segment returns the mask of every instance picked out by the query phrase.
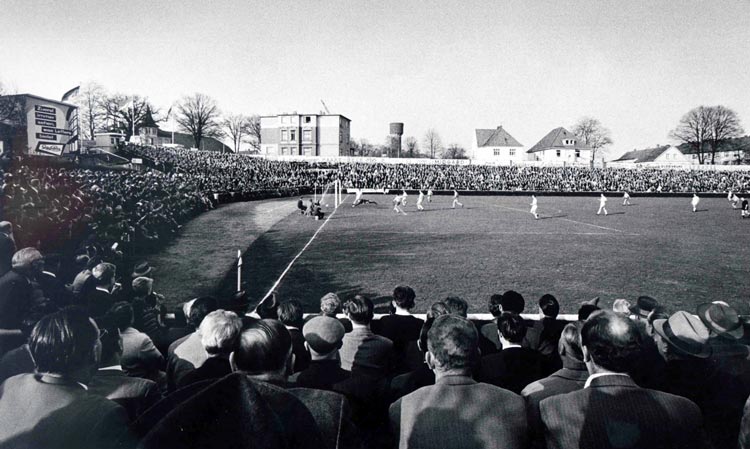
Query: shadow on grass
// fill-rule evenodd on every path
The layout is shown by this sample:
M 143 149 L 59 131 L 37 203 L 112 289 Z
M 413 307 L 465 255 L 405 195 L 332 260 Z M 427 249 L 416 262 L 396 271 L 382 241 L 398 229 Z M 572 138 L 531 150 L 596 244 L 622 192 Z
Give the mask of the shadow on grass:
M 296 216 L 294 219 L 286 219 L 279 223 L 277 228 L 260 236 L 244 251 L 241 288 L 247 292 L 250 305 L 248 310 L 252 310 L 270 290 L 292 261 L 306 245 L 318 226 L 300 226 Z M 392 297 L 375 294 L 359 282 L 367 279 L 355 279 L 350 283 L 335 279 L 325 267 L 317 270 L 310 264 L 315 262 L 316 254 L 304 252 L 292 266 L 276 288 L 280 301 L 295 299 L 302 303 L 304 311 L 309 313 L 320 312 L 320 298 L 330 292 L 336 293 L 343 302 L 358 294 L 369 297 L 375 305 L 378 313 L 386 313 Z M 237 270 L 236 266 L 226 273 L 215 293 L 218 298 L 229 298 L 235 293 Z
M 567 214 L 558 214 L 560 215 L 545 216 L 541 216 L 537 219 L 541 220 L 548 219 L 560 218 L 564 218 L 568 216 Z

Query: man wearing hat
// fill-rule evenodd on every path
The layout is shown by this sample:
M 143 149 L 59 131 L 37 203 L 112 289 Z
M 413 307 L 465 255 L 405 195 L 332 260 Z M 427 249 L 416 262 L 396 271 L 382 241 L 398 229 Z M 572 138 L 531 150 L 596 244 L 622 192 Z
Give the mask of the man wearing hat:
M 743 403 L 746 396 L 740 382 L 734 377 L 722 371 L 710 359 L 709 330 L 698 317 L 683 311 L 678 311 L 666 319 L 654 320 L 654 340 L 659 351 L 666 362 L 658 389 L 687 398 L 697 404 L 703 414 L 707 435 L 715 447 L 731 447 L 736 443 Z
M 318 316 L 313 318 L 303 326 L 302 333 L 305 340 L 305 345 L 311 357 L 311 362 L 306 369 L 294 375 L 290 380 L 300 387 L 311 388 L 334 391 L 334 385 L 349 378 L 351 373 L 341 368 L 339 358 L 339 352 L 345 332 L 344 326 L 338 319 L 326 316 Z
M 643 336 L 632 320 L 610 311 L 599 311 L 592 314 L 581 326 L 581 341 L 583 358 L 590 375 L 582 389 L 569 393 L 550 397 L 540 402 L 540 413 L 547 447 L 551 449 L 566 448 L 641 448 L 649 447 L 680 448 L 706 448 L 700 409 L 690 400 L 670 394 L 639 387 L 627 373 L 634 360 L 640 356 L 641 340 Z M 697 353 L 701 350 L 699 344 L 695 343 Z
M 16 251 L 16 247 L 12 232 L 12 224 L 7 221 L 2 221 L 0 224 L 0 277 L 12 269 L 12 263 L 11 261 L 13 256 Z

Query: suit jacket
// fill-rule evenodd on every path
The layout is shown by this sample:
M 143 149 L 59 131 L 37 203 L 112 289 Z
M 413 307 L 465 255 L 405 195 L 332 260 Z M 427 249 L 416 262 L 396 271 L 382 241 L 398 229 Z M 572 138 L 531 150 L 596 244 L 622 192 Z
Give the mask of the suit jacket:
M 26 373 L 33 373 L 35 370 L 35 366 L 29 351 L 28 344 L 25 344 L 6 353 L 0 360 L 0 383 L 13 376 Z
M 13 255 L 16 251 L 16 246 L 14 240 L 7 234 L 0 232 L 0 277 L 12 269 L 11 261 Z
M 79 384 L 64 382 L 58 379 L 32 374 L 23 374 L 8 379 L 0 388 L 0 447 L 20 449 L 53 448 L 98 448 L 135 447 L 127 426 L 127 415 L 124 409 L 115 403 L 96 395 L 90 394 Z
M 121 331 L 123 349 L 123 353 L 121 357 L 121 364 L 123 369 L 129 376 L 136 377 L 143 377 L 147 378 L 162 367 L 164 360 L 161 354 L 147 335 L 138 331 L 131 327 Z
M 521 391 L 521 395 L 526 401 L 528 420 L 533 447 L 543 447 L 543 432 L 540 419 L 539 404 L 543 399 L 554 396 L 582 389 L 584 386 L 589 374 L 584 363 L 565 357 L 564 362 L 564 367 L 547 377 L 531 383 Z
M 98 395 L 114 401 L 124 407 L 131 422 L 147 409 L 162 398 L 158 385 L 154 382 L 146 379 L 130 377 L 123 371 L 113 369 L 103 370 L 99 369 L 93 377 L 89 384 L 89 393 Z
M 542 370 L 542 358 L 538 352 L 523 347 L 510 347 L 498 353 L 482 357 L 480 368 L 477 375 L 477 380 L 508 389 L 518 394 L 528 384 L 543 377 Z
M 183 375 L 176 379 L 176 386 L 178 389 L 197 382 L 201 382 L 207 380 L 217 380 L 231 373 L 232 371 L 230 364 L 227 358 L 221 357 L 212 357 L 207 360 L 199 367 L 189 371 L 186 371 Z
M 168 349 L 168 354 L 166 372 L 168 391 L 172 392 L 176 390 L 178 384 L 182 384 L 181 378 L 188 373 L 199 367 L 208 359 L 208 355 L 202 345 L 200 336 L 197 331 L 177 340 L 170 345 Z
M 415 342 L 418 340 L 424 321 L 411 315 L 398 315 L 394 314 L 385 316 L 373 322 L 373 325 L 377 325 L 373 330 L 378 334 L 387 338 L 393 342 L 394 369 L 396 373 L 404 373 L 410 371 L 411 367 L 408 359 L 411 355 L 408 350 L 416 346 Z
M 552 449 L 574 448 L 578 449 L 635 448 L 707 448 L 700 410 L 693 402 L 682 397 L 639 387 L 628 375 L 614 375 L 594 378 L 588 388 L 547 398 L 540 402 L 540 412 L 547 448 Z
M 31 282 L 27 277 L 15 270 L 11 270 L 0 277 L 0 328 L 7 329 L 20 329 L 24 320 L 32 305 L 33 301 L 32 297 L 33 289 Z
M 95 288 L 87 293 L 85 300 L 86 306 L 91 317 L 103 317 L 111 308 L 115 302 L 114 296 L 108 292 Z
M 203 388 L 193 396 L 182 401 L 152 428 L 140 443 L 143 449 L 155 448 L 185 449 L 194 448 L 233 448 L 237 449 L 252 448 L 278 449 L 294 447 L 315 449 L 322 446 L 322 440 L 314 419 L 304 405 L 293 395 L 280 388 L 261 382 L 254 382 L 242 373 L 234 373 Z
M 351 411 L 346 397 L 338 393 L 308 388 L 293 388 L 287 390 L 299 399 L 307 408 L 314 418 L 321 435 L 325 448 L 332 449 L 357 448 L 362 445 L 356 428 L 352 421 Z
M 538 351 L 544 356 L 553 356 L 558 354 L 558 343 L 563 329 L 567 322 L 545 317 L 539 321 L 534 321 L 532 325 L 527 328 L 527 332 L 522 344 L 522 346 Z
M 364 371 L 385 375 L 389 372 L 391 361 L 393 344 L 389 339 L 375 334 L 368 328 L 357 328 L 344 335 L 342 345 L 339 351 L 341 362 L 341 367 L 348 371 L 354 371 L 360 369 Z
M 477 448 L 522 448 L 526 446 L 527 438 L 527 428 L 523 398 L 511 392 L 494 386 L 476 382 L 469 377 L 453 375 L 440 378 L 435 385 L 424 387 L 400 399 L 392 404 L 389 411 L 390 420 L 394 435 L 398 437 L 398 448 L 442 448 L 447 449 L 458 448 L 462 449 Z
M 305 370 L 295 374 L 290 378 L 290 382 L 299 387 L 333 391 L 333 386 L 338 383 L 344 381 L 350 377 L 351 373 L 341 368 L 339 360 L 323 360 L 317 361 L 313 360 Z
M 299 372 L 307 368 L 310 363 L 311 357 L 304 345 L 305 341 L 303 334 L 298 328 L 292 327 L 287 327 L 291 337 L 292 341 L 293 354 L 295 355 L 295 360 L 293 370 L 294 373 Z
M 480 329 L 480 349 L 483 355 L 487 355 L 497 353 L 502 349 L 502 345 L 499 339 L 497 325 L 495 321 L 483 325 Z

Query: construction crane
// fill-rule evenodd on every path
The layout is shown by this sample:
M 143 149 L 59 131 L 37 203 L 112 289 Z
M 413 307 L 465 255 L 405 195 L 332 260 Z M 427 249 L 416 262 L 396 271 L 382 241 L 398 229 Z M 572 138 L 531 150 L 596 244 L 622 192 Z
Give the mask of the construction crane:
M 323 100 L 322 99 L 320 100 L 325 110 L 326 114 L 331 114 L 328 108 Z

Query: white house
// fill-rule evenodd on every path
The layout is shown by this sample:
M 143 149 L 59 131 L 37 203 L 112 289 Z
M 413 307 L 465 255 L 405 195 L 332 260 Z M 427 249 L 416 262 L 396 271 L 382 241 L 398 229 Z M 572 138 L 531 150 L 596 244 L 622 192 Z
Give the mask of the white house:
M 690 165 L 692 162 L 690 158 L 682 153 L 678 147 L 667 145 L 640 150 L 635 150 L 627 152 L 617 159 L 611 161 L 612 164 L 623 165 L 635 165 L 646 166 L 672 164 L 679 165 Z
M 501 126 L 499 126 L 495 129 L 475 129 L 472 152 L 472 159 L 481 162 L 494 162 L 502 164 L 511 164 L 518 161 L 524 161 L 528 159 L 524 146 L 520 143 Z
M 579 141 L 575 135 L 562 127 L 558 127 L 551 131 L 537 143 L 527 151 L 532 160 L 553 163 L 580 164 L 588 164 L 591 159 L 591 148 Z

